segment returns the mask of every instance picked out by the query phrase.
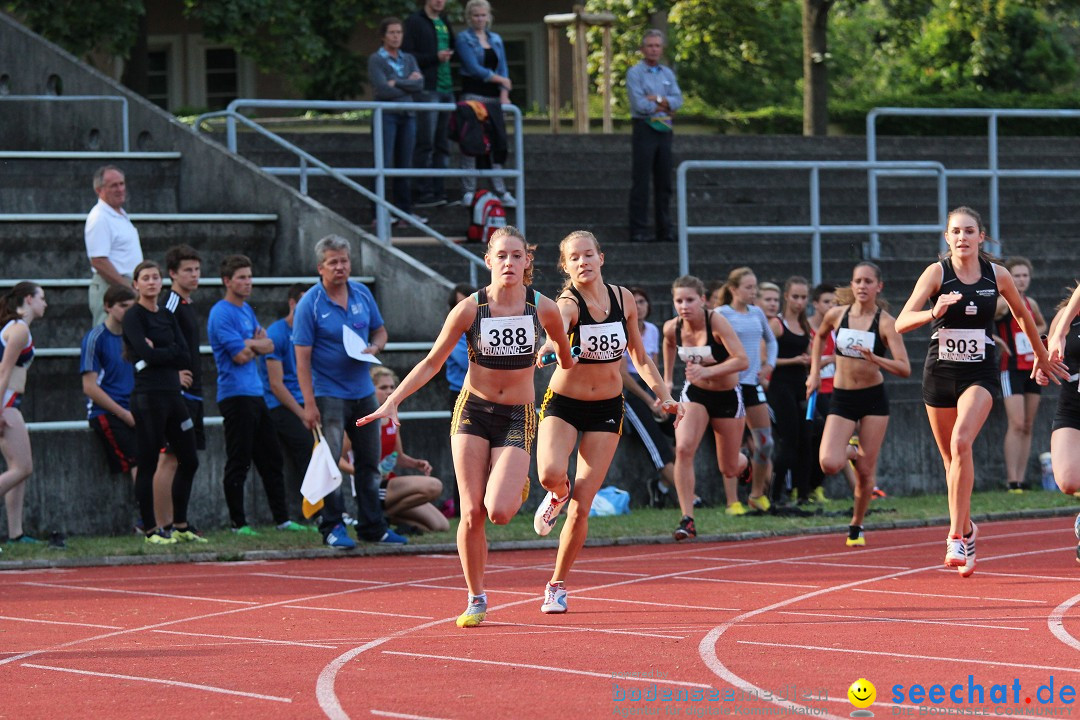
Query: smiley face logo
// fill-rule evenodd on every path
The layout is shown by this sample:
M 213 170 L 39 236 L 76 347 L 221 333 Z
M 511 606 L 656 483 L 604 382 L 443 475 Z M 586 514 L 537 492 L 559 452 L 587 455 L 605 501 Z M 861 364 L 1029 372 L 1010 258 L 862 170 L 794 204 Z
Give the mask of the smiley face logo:
M 863 711 L 852 713 L 853 716 L 872 716 L 872 714 L 864 710 L 874 703 L 876 699 L 876 689 L 874 685 L 864 678 L 859 678 L 848 688 L 848 699 L 854 707 L 858 708 Z

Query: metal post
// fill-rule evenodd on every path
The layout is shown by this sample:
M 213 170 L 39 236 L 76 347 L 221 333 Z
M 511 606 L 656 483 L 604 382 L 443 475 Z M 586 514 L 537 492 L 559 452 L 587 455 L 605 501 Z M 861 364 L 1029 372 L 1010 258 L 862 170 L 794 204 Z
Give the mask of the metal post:
M 515 219 L 519 230 L 526 235 L 526 207 L 524 169 L 525 160 L 524 147 L 523 116 L 522 111 L 515 106 L 507 105 L 514 117 L 514 129 L 515 137 L 514 142 L 515 162 L 518 173 L 515 179 L 515 189 L 517 204 Z
M 226 116 L 226 136 L 227 146 L 232 153 L 237 153 L 237 137 L 236 120 L 231 114 Z
M 819 168 L 815 166 L 810 171 L 810 216 L 811 224 L 814 228 L 811 247 L 812 285 L 816 286 L 822 282 L 822 256 L 821 239 L 820 183 Z
M 372 116 L 372 131 L 375 168 L 378 173 L 375 178 L 376 194 L 381 201 L 385 201 L 386 197 L 385 160 L 383 148 L 383 126 L 382 115 L 384 110 L 380 107 L 375 107 Z M 391 244 L 389 214 L 384 203 L 376 203 L 376 225 L 377 235 L 380 241 L 387 245 Z
M 560 68 L 559 59 L 559 39 L 555 25 L 548 25 L 548 58 L 549 88 L 548 98 L 549 112 L 549 127 L 552 134 L 559 134 L 559 95 L 560 83 L 559 72 Z
M 305 158 L 301 157 L 299 164 L 300 169 L 299 184 L 299 190 L 302 195 L 308 195 L 308 184 L 307 163 Z
M 129 105 L 126 97 L 120 96 L 122 107 L 122 140 L 123 150 L 125 153 L 130 152 L 130 136 Z
M 688 240 L 688 214 L 686 180 L 687 174 L 685 165 L 681 163 L 677 170 L 677 182 L 676 186 L 677 198 L 678 249 L 679 275 L 689 275 Z
M 1000 252 L 1000 224 L 999 201 L 998 126 L 996 112 L 988 116 L 988 168 L 991 172 L 989 188 L 989 206 L 991 226 L 989 252 L 996 255 Z
M 878 226 L 879 222 L 877 180 L 876 170 L 872 167 L 867 170 L 869 223 L 873 228 Z M 867 162 L 876 162 L 876 124 L 877 110 L 873 109 L 867 116 L 866 124 L 867 140 Z M 878 232 L 873 232 L 868 235 L 869 249 L 869 258 L 874 259 L 880 258 L 880 241 Z

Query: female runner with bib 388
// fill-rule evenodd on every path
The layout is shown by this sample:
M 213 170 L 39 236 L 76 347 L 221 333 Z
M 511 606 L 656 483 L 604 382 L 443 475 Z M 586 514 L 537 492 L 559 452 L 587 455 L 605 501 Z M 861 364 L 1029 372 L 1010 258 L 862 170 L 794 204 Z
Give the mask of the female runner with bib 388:
M 468 338 L 469 368 L 450 423 L 451 445 L 461 502 L 456 544 L 469 592 L 468 607 L 455 623 L 460 627 L 476 627 L 485 619 L 488 605 L 483 581 L 487 557 L 485 517 L 497 524 L 506 524 L 517 513 L 523 500 L 523 482 L 527 482 L 531 452 L 536 429 L 534 375 L 541 328 L 554 340 L 560 367 L 567 368 L 575 363 L 556 303 L 531 287 L 533 249 L 515 227 L 498 228 L 488 241 L 485 261 L 491 272 L 491 284 L 463 300 L 450 312 L 429 354 L 411 371 L 377 411 L 357 421 L 358 426 L 389 416 L 396 424 L 398 405 L 437 374 L 464 332 Z

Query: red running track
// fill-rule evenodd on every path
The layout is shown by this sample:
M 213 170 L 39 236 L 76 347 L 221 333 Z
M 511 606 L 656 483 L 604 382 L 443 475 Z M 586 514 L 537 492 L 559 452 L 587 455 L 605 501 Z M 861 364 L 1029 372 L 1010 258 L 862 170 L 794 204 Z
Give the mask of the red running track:
M 551 617 L 539 613 L 541 591 L 553 564 L 554 550 L 492 553 L 488 574 L 489 616 L 480 629 L 462 630 L 452 624 L 466 598 L 456 555 L 433 555 L 28 571 L 0 573 L 0 718 L 112 717 L 403 718 L 532 718 L 613 716 L 769 716 L 850 717 L 847 687 L 862 676 L 877 686 L 876 717 L 980 711 L 994 717 L 1072 714 L 1061 690 L 1080 687 L 1080 575 L 1069 518 L 980 525 L 979 567 L 969 580 L 943 568 L 943 528 L 870 532 L 866 549 L 846 549 L 841 536 L 810 536 L 731 543 L 585 549 L 570 579 L 570 613 Z M 908 688 L 938 684 L 957 696 L 935 705 L 909 697 Z M 1037 691 L 1053 677 L 1054 701 L 1040 704 Z

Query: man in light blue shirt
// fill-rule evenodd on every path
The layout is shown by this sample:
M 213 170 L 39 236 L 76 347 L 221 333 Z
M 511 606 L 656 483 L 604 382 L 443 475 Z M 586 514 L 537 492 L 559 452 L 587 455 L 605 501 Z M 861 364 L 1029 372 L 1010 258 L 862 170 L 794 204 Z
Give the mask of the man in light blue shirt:
M 270 415 L 263 397 L 263 388 L 255 358 L 273 351 L 274 345 L 257 321 L 254 311 L 246 301 L 252 290 L 251 260 L 244 255 L 230 255 L 221 262 L 221 276 L 226 290 L 224 299 L 217 302 L 209 312 L 208 335 L 218 372 L 217 401 L 222 414 L 227 458 L 223 476 L 225 496 L 234 532 L 243 535 L 258 535 L 247 522 L 244 506 L 244 484 L 253 461 L 261 477 L 275 523 L 279 530 L 303 530 L 302 526 L 289 520 L 286 506 L 281 454 Z
M 332 458 L 341 458 L 344 435 L 348 431 L 354 454 L 354 477 L 357 506 L 357 534 L 362 540 L 386 544 L 405 544 L 407 540 L 388 528 L 379 496 L 380 425 L 374 422 L 358 429 L 354 421 L 377 410 L 374 388 L 369 371 L 370 363 L 354 357 L 346 350 L 345 340 L 366 355 L 376 355 L 384 349 L 388 336 L 378 307 L 370 290 L 362 284 L 351 280 L 351 246 L 348 240 L 336 235 L 329 235 L 316 243 L 315 252 L 320 281 L 305 294 L 296 307 L 293 323 L 293 338 L 297 376 L 304 400 L 304 424 L 309 430 L 320 424 Z M 327 546 L 343 549 L 356 547 L 341 521 L 344 505 L 341 488 L 324 498 L 320 528 Z
M 673 119 L 675 113 L 682 105 L 683 99 L 673 71 L 660 63 L 664 48 L 664 35 L 660 30 L 650 29 L 644 35 L 641 48 L 642 60 L 627 71 L 627 88 L 632 118 L 632 185 L 629 204 L 630 242 L 674 242 L 670 219 Z M 648 208 L 650 178 L 654 186 L 654 237 L 648 235 Z

